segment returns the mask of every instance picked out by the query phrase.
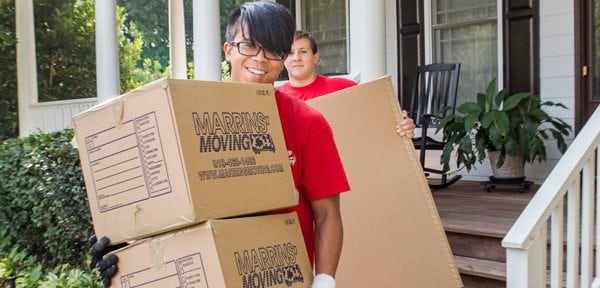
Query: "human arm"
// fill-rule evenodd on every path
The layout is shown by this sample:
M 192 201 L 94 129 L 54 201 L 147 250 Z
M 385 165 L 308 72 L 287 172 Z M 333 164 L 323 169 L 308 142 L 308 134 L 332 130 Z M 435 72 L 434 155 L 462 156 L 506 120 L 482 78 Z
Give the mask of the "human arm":
M 318 281 L 313 282 L 313 288 L 329 287 L 335 287 L 335 282 L 332 278 L 335 277 L 342 249 L 343 241 L 343 228 L 340 207 L 340 195 L 335 195 L 329 197 L 311 202 L 311 207 L 313 211 L 315 224 L 315 274 L 317 278 L 322 277 L 317 275 L 324 274 L 331 276 L 330 281 L 325 281 L 327 285 L 317 283 Z M 333 286 L 330 285 L 333 280 Z
M 413 138 L 415 134 L 414 135 L 414 131 L 416 127 L 413 120 L 409 116 L 408 118 L 408 114 L 406 110 L 402 110 L 402 118 L 403 120 L 398 123 L 396 127 L 396 132 L 401 136 L 405 136 L 409 138 Z

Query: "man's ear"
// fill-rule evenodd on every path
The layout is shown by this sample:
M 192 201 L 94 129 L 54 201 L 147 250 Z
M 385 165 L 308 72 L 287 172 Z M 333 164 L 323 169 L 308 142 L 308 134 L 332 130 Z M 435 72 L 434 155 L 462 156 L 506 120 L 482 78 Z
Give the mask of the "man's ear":
M 316 52 L 313 57 L 314 64 L 317 65 L 320 59 L 320 53 L 318 52 Z
M 225 42 L 223 45 L 223 49 L 225 57 L 228 62 L 230 62 L 230 54 L 232 50 L 233 46 L 228 42 Z

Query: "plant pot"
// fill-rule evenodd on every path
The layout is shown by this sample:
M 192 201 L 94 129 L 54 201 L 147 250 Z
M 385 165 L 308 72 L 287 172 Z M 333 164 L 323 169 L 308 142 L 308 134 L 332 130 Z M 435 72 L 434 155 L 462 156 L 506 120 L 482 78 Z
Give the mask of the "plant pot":
M 506 179 L 525 178 L 524 169 L 524 164 L 525 164 L 523 155 L 506 155 L 504 159 L 504 163 L 502 167 L 498 168 L 496 163 L 500 155 L 500 151 L 488 151 L 488 155 L 494 179 Z

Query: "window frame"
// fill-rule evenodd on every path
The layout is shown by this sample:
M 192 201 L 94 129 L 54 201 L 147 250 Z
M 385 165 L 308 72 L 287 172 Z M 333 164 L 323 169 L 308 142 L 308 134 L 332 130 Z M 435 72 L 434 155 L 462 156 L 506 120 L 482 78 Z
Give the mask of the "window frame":
M 496 24 L 497 30 L 497 77 L 496 75 L 497 80 L 498 90 L 503 89 L 504 84 L 504 48 L 503 37 L 504 33 L 503 20 L 503 0 L 496 0 L 497 4 Z M 433 10 L 434 6 L 433 0 L 424 0 L 424 58 L 425 64 L 429 64 L 433 63 L 434 49 L 433 37 L 434 37 L 432 19 L 435 15 Z M 436 26 L 445 28 L 462 26 L 466 24 L 488 23 L 490 21 L 480 20 L 472 20 L 459 23 L 460 24 L 447 24 Z
M 345 5 L 345 12 L 344 10 L 345 18 L 345 22 L 346 32 L 345 38 L 346 62 L 346 73 L 336 74 L 336 76 L 341 75 L 351 75 L 350 66 L 350 55 L 351 51 L 350 46 L 350 41 L 349 8 L 349 0 L 343 0 Z M 306 4 L 305 6 L 306 0 L 290 0 L 294 2 L 295 12 L 296 30 L 306 30 Z

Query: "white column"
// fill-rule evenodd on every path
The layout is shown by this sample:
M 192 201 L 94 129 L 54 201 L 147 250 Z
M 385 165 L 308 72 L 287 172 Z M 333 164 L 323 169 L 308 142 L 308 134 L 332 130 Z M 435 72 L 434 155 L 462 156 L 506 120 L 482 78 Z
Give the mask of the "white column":
M 220 67 L 221 59 L 222 43 L 220 37 L 219 0 L 193 0 L 193 24 L 194 30 L 193 34 L 194 42 L 194 79 L 217 81 L 221 81 L 221 71 Z
M 102 0 L 100 1 L 95 1 L 95 14 L 96 24 L 95 28 L 96 36 L 96 51 L 97 95 L 99 102 L 103 102 L 120 94 L 119 90 L 120 85 L 119 68 L 117 27 L 116 14 L 116 0 Z
M 16 48 L 17 64 L 18 111 L 19 117 L 19 136 L 26 136 L 34 132 L 35 129 L 34 116 L 29 104 L 38 102 L 36 53 L 35 44 L 35 37 L 33 5 L 32 0 L 19 0 L 15 2 L 16 24 L 16 32 L 17 44 Z
M 349 17 L 350 59 L 350 68 L 351 74 L 360 73 L 361 77 L 361 82 L 369 81 L 386 74 L 386 44 L 385 33 L 386 29 L 385 24 L 385 0 L 373 0 L 369 1 L 359 0 L 349 0 Z
M 184 13 L 183 0 L 169 0 L 169 28 L 170 50 L 171 78 L 178 79 L 187 79 L 186 55 L 185 26 Z

